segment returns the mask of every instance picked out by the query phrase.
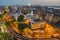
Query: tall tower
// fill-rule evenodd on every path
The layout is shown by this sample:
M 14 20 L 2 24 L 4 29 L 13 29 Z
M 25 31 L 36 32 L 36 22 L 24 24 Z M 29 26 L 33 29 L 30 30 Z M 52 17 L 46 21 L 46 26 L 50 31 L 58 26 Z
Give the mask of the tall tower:
M 33 15 L 33 9 L 31 12 L 31 15 Z

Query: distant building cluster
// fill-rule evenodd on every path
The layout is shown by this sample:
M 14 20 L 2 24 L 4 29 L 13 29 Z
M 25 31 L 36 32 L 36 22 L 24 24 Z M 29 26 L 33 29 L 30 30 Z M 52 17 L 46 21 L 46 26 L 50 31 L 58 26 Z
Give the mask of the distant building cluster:
M 42 6 L 37 5 L 35 6 L 30 5 L 32 6 L 20 6 L 16 5 L 14 6 L 6 6 L 0 7 L 0 14 L 3 14 L 4 11 L 7 11 L 10 15 L 15 17 L 16 21 L 18 17 L 19 16 L 23 14 L 24 14 L 25 18 L 23 19 L 32 19 L 32 22 L 35 22 L 44 21 L 44 20 L 56 23 L 59 23 L 60 25 L 60 9 L 58 9 L 54 7 Z

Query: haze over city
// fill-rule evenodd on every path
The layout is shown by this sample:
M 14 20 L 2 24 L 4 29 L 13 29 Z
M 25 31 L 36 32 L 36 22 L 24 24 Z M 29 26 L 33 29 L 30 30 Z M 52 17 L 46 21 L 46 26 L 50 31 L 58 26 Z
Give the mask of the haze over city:
M 60 6 L 60 0 L 0 0 L 0 6 L 9 5 L 25 5 L 30 4 L 35 5 L 39 5 L 46 6 L 44 5 L 51 6 Z

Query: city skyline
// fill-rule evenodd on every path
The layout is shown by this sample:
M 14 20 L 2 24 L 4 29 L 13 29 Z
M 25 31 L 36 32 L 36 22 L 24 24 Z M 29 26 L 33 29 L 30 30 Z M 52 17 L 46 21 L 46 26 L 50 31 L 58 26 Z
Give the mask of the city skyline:
M 39 5 L 46 6 L 44 5 L 51 6 L 60 6 L 60 0 L 0 0 L 0 6 L 11 5 L 26 5 L 30 4 L 35 5 Z

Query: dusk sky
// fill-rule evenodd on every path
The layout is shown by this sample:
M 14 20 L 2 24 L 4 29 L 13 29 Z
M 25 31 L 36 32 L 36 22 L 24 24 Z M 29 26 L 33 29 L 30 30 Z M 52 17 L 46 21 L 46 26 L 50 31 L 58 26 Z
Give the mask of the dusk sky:
M 22 5 L 28 5 L 26 4 L 38 5 L 36 4 L 42 5 L 55 6 L 60 6 L 60 0 L 0 0 L 0 6 L 3 5 L 17 5 L 15 4 Z

